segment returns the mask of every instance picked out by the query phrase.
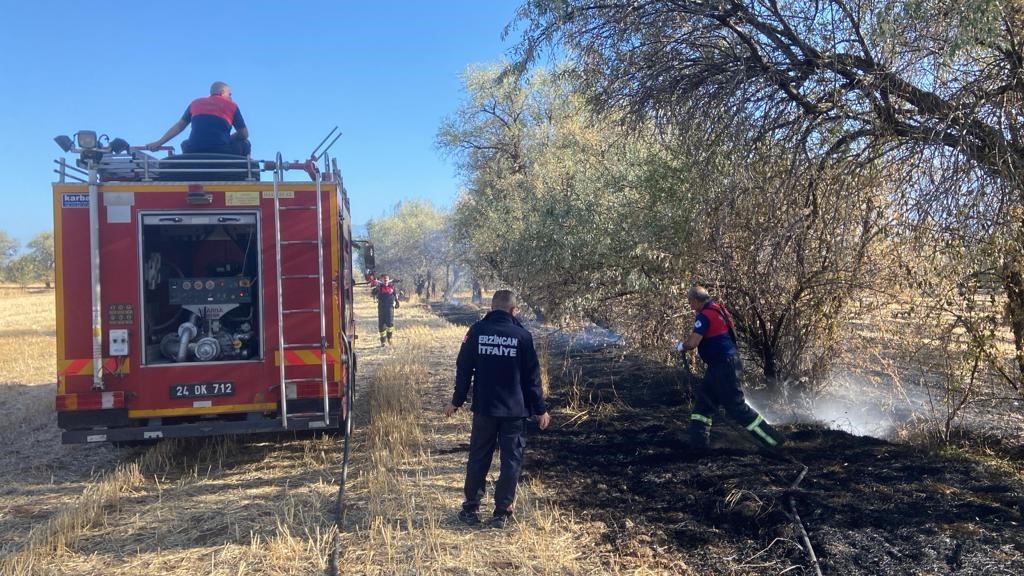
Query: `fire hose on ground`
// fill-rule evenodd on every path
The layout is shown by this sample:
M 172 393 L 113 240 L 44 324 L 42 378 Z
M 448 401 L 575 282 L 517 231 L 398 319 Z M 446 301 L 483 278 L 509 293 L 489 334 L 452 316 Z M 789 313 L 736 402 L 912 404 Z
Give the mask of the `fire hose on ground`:
M 787 460 L 791 461 L 801 467 L 801 471 L 793 482 L 786 490 L 786 502 L 790 508 L 787 512 L 784 507 L 783 511 L 796 527 L 811 565 L 817 576 L 822 576 L 820 565 L 805 528 L 796 509 L 794 493 L 798 490 L 798 486 L 803 479 L 809 467 L 786 455 Z
M 335 576 L 339 574 L 338 565 L 340 538 L 347 515 L 346 486 L 348 476 L 354 402 L 355 354 L 352 348 L 352 342 L 346 334 L 342 333 L 341 341 L 345 345 L 346 371 L 346 381 L 344 399 L 344 419 L 342 423 L 343 431 L 342 467 L 337 496 L 335 521 L 338 531 L 335 536 L 326 572 L 327 576 Z

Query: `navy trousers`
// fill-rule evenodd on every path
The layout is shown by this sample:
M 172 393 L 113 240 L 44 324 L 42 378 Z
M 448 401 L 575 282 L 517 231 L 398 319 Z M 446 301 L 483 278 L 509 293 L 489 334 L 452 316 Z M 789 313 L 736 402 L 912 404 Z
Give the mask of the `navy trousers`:
M 710 364 L 702 381 L 698 384 L 689 427 L 690 441 L 694 448 L 707 449 L 710 445 L 710 433 L 713 417 L 719 408 L 723 409 L 727 415 L 753 435 L 756 440 L 769 447 L 777 447 L 784 443 L 784 436 L 764 421 L 763 417 L 746 404 L 739 382 L 739 372 L 741 368 L 737 357 L 731 357 L 722 362 Z
M 251 151 L 251 145 L 248 139 L 240 141 L 232 139 L 228 144 L 221 146 L 197 149 L 192 144 L 190 140 L 184 140 L 181 144 L 182 153 L 213 153 L 246 156 L 250 155 Z
M 464 510 L 474 513 L 478 510 L 486 489 L 486 477 L 491 465 L 495 448 L 500 451 L 500 467 L 499 476 L 494 488 L 495 512 L 501 514 L 510 512 L 515 496 L 516 488 L 522 465 L 524 448 L 526 444 L 526 418 L 514 417 L 495 417 L 473 414 L 469 452 L 464 489 L 465 495 Z
M 384 303 L 379 301 L 378 306 L 378 327 L 380 339 L 384 339 L 386 335 L 389 339 L 394 331 L 394 307 L 393 302 Z

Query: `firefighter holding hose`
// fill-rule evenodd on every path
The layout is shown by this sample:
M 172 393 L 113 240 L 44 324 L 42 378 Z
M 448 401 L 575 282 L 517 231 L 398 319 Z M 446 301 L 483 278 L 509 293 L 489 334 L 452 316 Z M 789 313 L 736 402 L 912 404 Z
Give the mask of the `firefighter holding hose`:
M 707 289 L 695 284 L 688 292 L 688 304 L 696 314 L 692 332 L 685 341 L 677 342 L 676 349 L 681 355 L 695 348 L 707 367 L 704 377 L 697 386 L 688 432 L 690 446 L 696 453 L 706 453 L 710 448 L 710 433 L 713 415 L 721 408 L 737 423 L 744 427 L 758 441 L 769 448 L 779 448 L 784 442 L 784 436 L 773 428 L 755 411 L 746 404 L 738 379 L 742 369 L 738 354 L 732 317 L 724 307 L 712 301 Z

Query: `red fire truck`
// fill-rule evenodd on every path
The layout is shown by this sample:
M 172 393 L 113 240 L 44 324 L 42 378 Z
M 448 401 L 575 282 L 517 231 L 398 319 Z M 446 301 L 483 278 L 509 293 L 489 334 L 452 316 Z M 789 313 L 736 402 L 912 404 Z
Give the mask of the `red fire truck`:
M 351 245 L 348 198 L 336 165 L 325 151 L 304 162 L 259 161 L 243 157 L 207 154 L 183 154 L 157 158 L 118 139 L 108 143 L 88 130 L 54 139 L 75 160 L 57 159 L 59 180 L 53 184 L 57 327 L 57 415 L 65 443 L 122 441 L 274 431 L 339 428 L 348 424 L 354 374 Z M 284 181 L 288 170 L 302 170 L 311 181 Z

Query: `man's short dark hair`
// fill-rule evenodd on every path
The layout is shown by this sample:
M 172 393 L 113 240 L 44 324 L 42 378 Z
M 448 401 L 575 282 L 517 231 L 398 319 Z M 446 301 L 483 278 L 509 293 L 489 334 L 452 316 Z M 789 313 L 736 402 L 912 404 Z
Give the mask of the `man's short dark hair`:
M 511 312 L 511 309 L 517 305 L 515 297 L 511 290 L 498 290 L 492 295 L 491 310 L 503 310 L 507 312 Z

